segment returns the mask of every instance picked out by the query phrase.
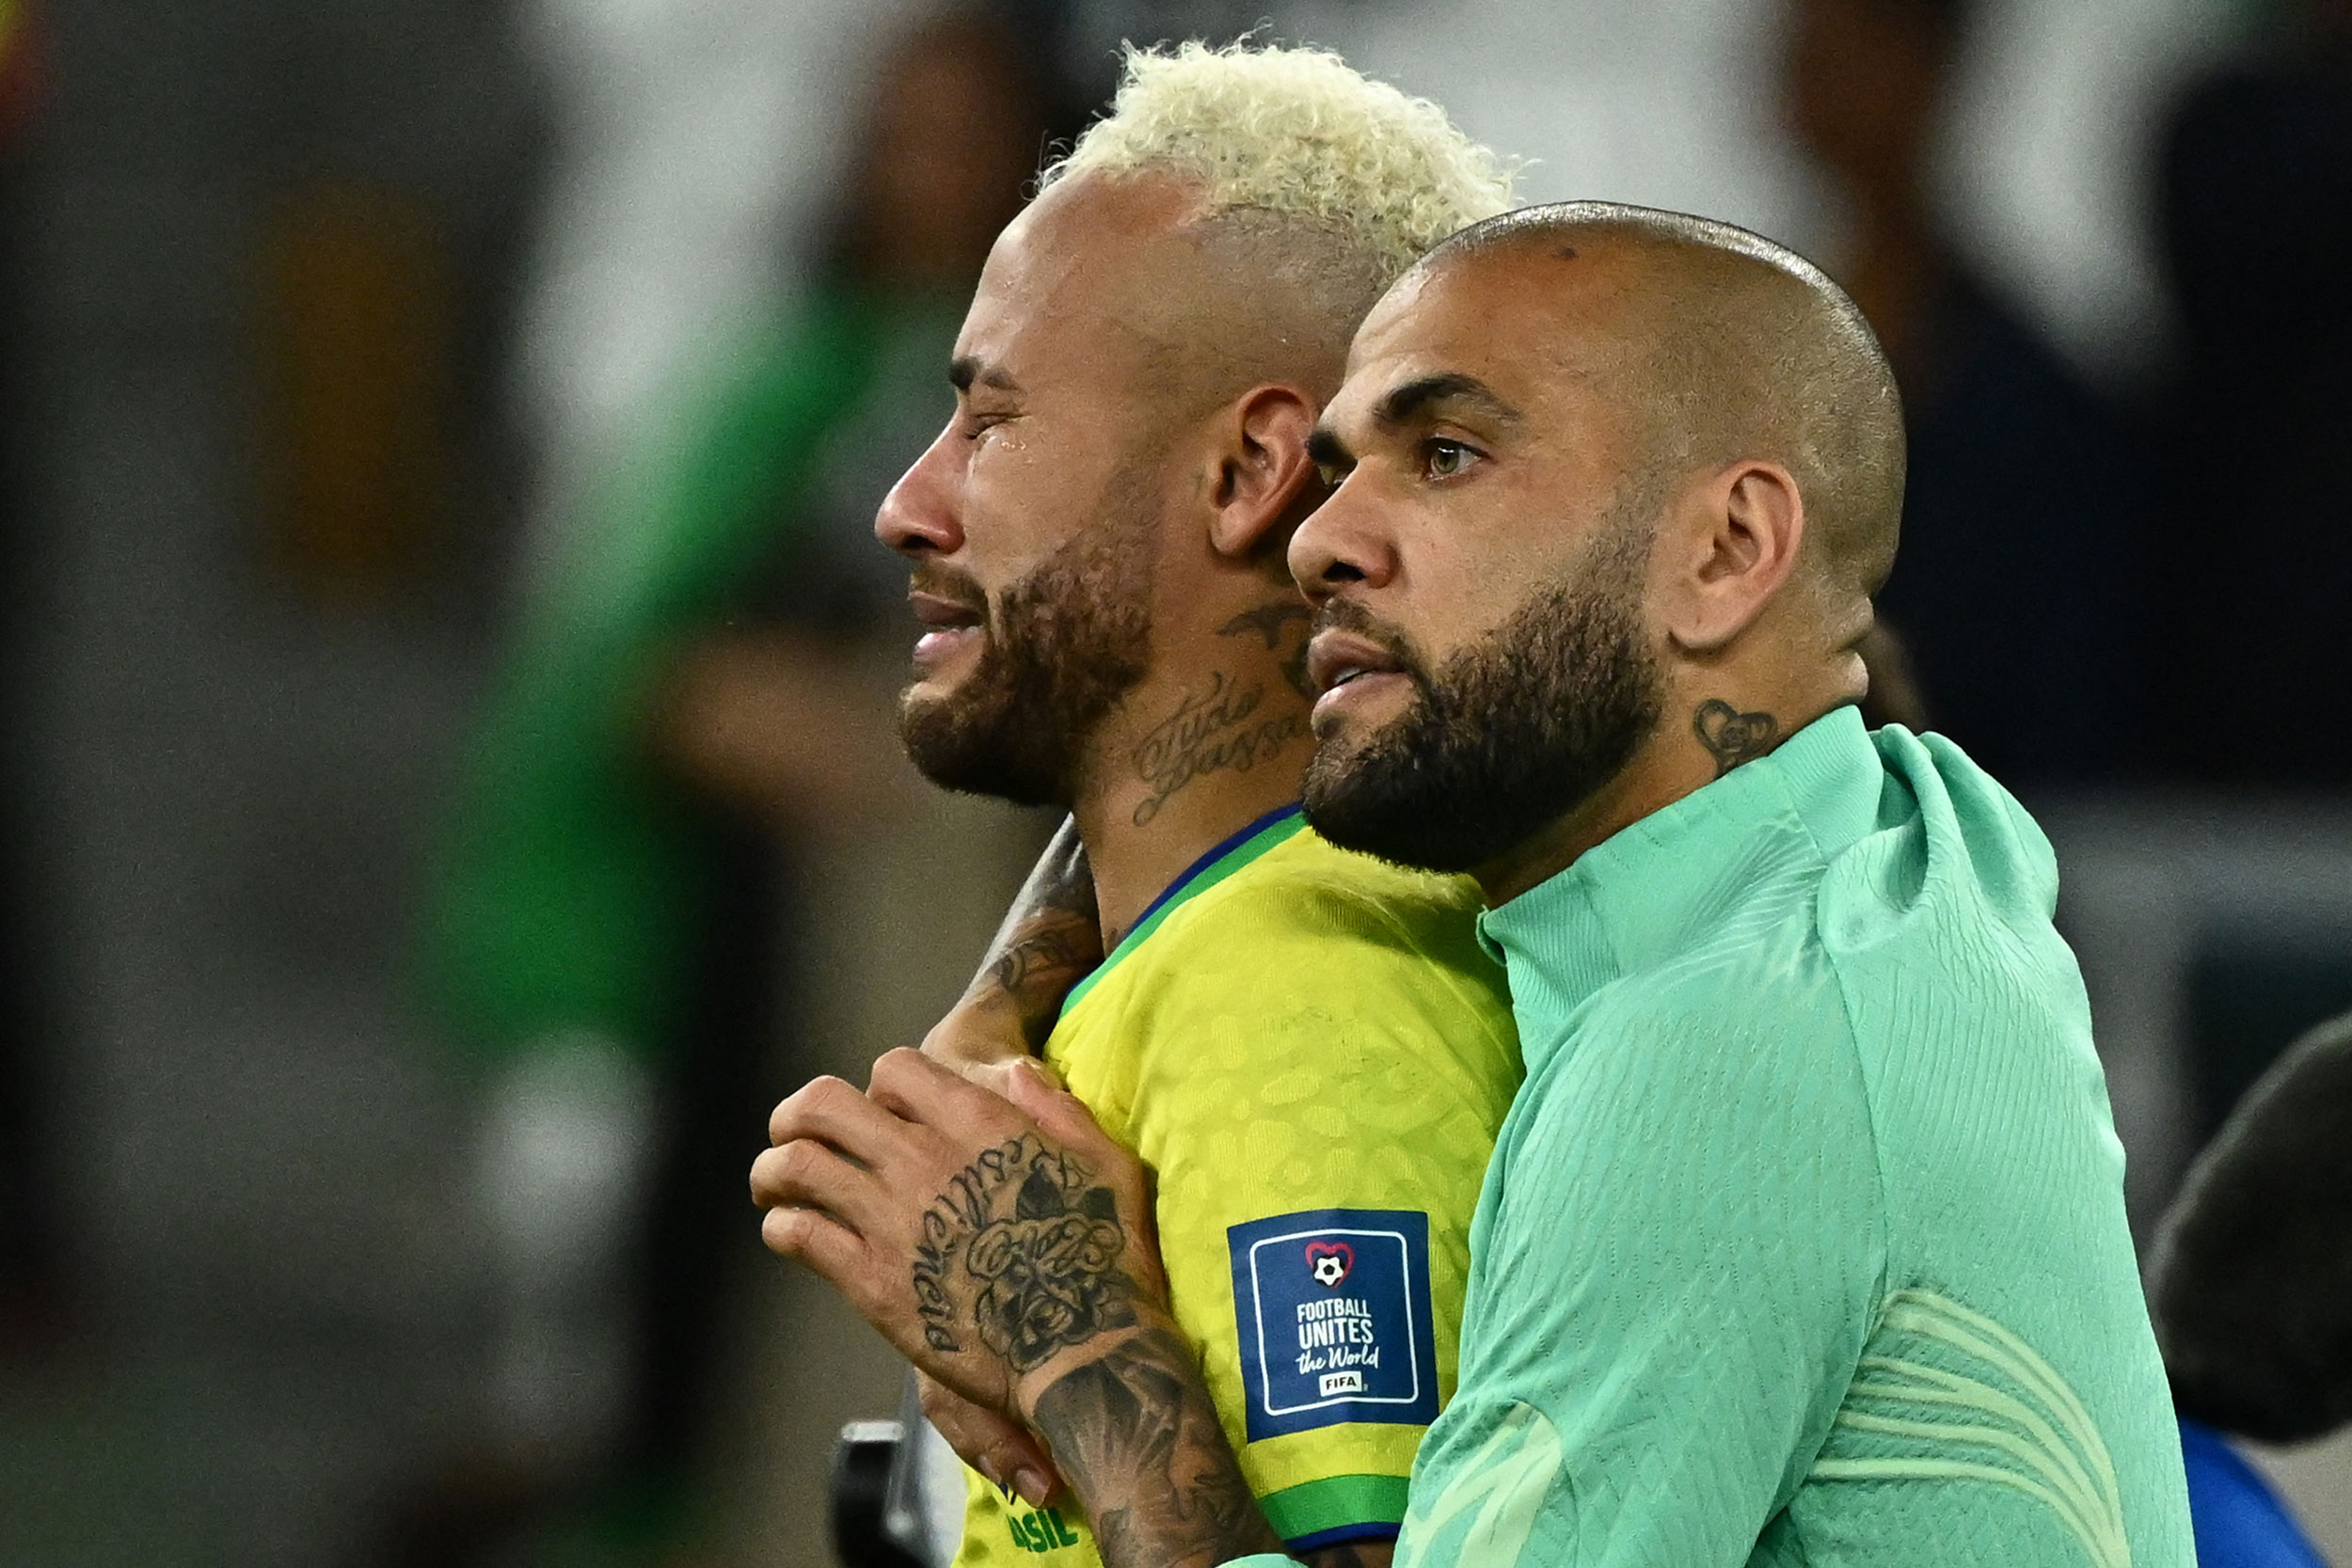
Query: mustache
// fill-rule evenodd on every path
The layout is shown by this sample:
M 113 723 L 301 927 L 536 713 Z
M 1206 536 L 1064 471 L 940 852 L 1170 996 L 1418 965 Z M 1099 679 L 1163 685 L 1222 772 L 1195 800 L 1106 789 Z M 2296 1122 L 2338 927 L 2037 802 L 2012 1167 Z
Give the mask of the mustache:
M 984 623 L 991 618 L 988 595 L 976 579 L 967 574 L 940 562 L 927 561 L 910 571 L 909 591 L 947 600 L 970 611 Z
M 1376 644 L 1396 662 L 1399 670 L 1419 684 L 1427 685 L 1428 666 L 1410 636 L 1404 630 L 1377 619 L 1359 604 L 1343 598 L 1327 599 L 1316 610 L 1311 624 L 1310 638 L 1327 631 L 1341 631 L 1362 638 Z

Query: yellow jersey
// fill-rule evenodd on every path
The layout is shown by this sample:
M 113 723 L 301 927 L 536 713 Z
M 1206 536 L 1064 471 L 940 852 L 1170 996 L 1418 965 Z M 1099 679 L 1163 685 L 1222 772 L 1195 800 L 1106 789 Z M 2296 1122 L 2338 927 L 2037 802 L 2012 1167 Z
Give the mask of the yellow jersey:
M 1476 944 L 1474 883 L 1408 871 L 1328 845 L 1291 807 L 1262 819 L 1205 855 L 1158 900 L 1066 1004 L 1044 1054 L 1105 1129 L 1156 1172 L 1156 1220 L 1176 1320 L 1202 1356 L 1206 1381 L 1248 1482 L 1293 1551 L 1395 1535 L 1419 1440 L 1454 1389 L 1471 1217 L 1497 1132 L 1519 1083 L 1520 1058 L 1502 969 Z M 1097 1568 L 1100 1560 L 1083 1518 L 1069 1506 L 1040 1509 L 968 1472 L 965 1530 L 957 1568 Z

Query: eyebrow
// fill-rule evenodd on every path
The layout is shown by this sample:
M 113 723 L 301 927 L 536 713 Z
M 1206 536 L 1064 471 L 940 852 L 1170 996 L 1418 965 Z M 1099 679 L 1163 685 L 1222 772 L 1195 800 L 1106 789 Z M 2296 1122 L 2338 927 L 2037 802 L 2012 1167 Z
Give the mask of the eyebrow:
M 977 356 L 966 356 L 951 360 L 947 378 L 958 391 L 969 390 L 976 382 L 991 388 L 1009 391 L 1019 391 L 1019 386 L 1008 372 L 998 366 L 985 366 Z
M 1355 457 L 1339 436 L 1328 427 L 1318 424 L 1310 434 L 1307 443 L 1307 451 L 1311 461 L 1320 467 L 1353 467 Z
M 1374 408 L 1374 419 L 1383 426 L 1396 426 L 1426 413 L 1434 404 L 1459 403 L 1501 420 L 1517 424 L 1524 418 L 1519 410 L 1474 376 L 1457 372 L 1447 372 L 1423 376 L 1406 383 L 1389 391 Z

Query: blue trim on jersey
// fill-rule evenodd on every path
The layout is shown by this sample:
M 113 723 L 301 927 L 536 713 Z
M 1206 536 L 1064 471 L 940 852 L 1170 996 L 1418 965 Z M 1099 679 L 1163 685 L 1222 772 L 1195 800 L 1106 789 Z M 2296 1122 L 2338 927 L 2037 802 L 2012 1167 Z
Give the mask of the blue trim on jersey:
M 1394 1541 L 1399 1535 L 1401 1527 L 1393 1523 L 1366 1522 L 1361 1524 L 1336 1527 L 1313 1532 L 1286 1542 L 1287 1550 L 1295 1557 L 1331 1545 L 1353 1542 Z
M 1301 803 L 1293 802 L 1263 815 L 1232 833 L 1203 853 L 1146 906 L 1129 929 L 1139 929 L 1164 906 L 1183 893 L 1186 886 L 1226 855 L 1266 829 L 1302 810 Z

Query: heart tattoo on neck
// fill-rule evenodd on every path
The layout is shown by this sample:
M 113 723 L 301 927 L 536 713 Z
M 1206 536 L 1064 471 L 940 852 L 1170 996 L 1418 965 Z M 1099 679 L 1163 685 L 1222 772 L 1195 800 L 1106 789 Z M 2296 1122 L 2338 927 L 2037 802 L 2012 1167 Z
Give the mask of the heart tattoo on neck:
M 1768 753 L 1778 738 L 1777 720 L 1768 712 L 1741 712 L 1722 699 L 1708 699 L 1695 709 L 1692 727 L 1699 741 L 1716 760 L 1718 779 L 1738 766 Z

